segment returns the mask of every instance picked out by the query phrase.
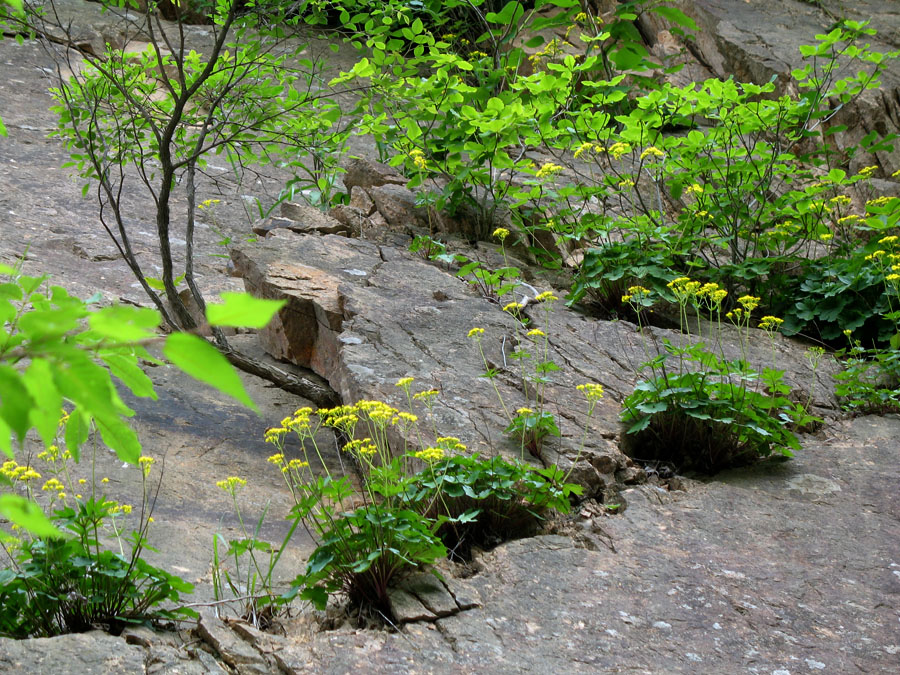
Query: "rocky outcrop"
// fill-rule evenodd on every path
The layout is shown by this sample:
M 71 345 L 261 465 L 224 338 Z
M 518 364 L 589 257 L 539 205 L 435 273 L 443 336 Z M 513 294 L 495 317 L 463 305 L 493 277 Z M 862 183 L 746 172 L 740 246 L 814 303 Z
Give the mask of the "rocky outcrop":
M 400 377 L 415 376 L 418 389 L 438 388 L 441 393 L 433 413 L 440 434 L 457 436 L 475 452 L 519 455 L 522 449 L 502 432 L 510 424 L 491 384 L 496 385 L 507 411 L 538 406 L 532 385 L 524 384 L 519 364 L 508 357 L 518 343 L 534 354 L 543 347 L 541 338 L 529 337 L 515 318 L 453 275 L 402 250 L 368 241 L 331 236 L 319 237 L 280 231 L 255 244 L 237 247 L 232 253 L 235 265 L 253 295 L 288 300 L 288 304 L 259 336 L 270 355 L 311 369 L 326 379 L 346 403 L 366 398 L 383 400 L 403 410 L 407 405 L 404 395 L 394 384 Z M 686 340 L 679 332 L 648 328 L 643 339 L 633 323 L 592 320 L 558 305 L 531 302 L 524 310 L 530 329 L 537 328 L 549 335 L 549 358 L 561 369 L 552 374 L 543 394 L 546 405 L 561 426 L 562 438 L 549 438 L 542 447 L 539 459 L 558 464 L 595 495 L 614 491 L 616 475 L 630 464 L 619 450 L 619 403 L 633 388 L 640 364 L 659 348 L 654 341 L 666 338 L 676 343 Z M 834 366 L 828 362 L 813 372 L 804 354 L 776 335 L 774 345 L 761 334 L 744 346 L 724 328 L 720 344 L 726 359 L 744 358 L 759 368 L 772 365 L 773 349 L 789 383 L 824 413 L 835 407 L 829 379 Z M 575 385 L 587 382 L 601 383 L 608 393 L 588 419 L 584 398 Z M 477 343 L 466 335 L 473 326 L 485 329 L 481 341 L 488 367 L 499 371 L 492 383 L 482 377 L 486 367 Z M 515 294 L 520 302 L 550 288 L 521 287 Z

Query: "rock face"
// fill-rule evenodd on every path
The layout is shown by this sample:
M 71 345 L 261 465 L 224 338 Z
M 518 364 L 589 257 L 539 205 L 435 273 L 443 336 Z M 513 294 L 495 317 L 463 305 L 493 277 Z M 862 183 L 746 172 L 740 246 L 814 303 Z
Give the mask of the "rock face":
M 890 52 L 900 48 L 900 16 L 896 3 L 879 0 L 857 0 L 853 2 L 822 0 L 818 2 L 773 0 L 679 0 L 676 4 L 699 25 L 690 50 L 715 76 L 762 84 L 775 77 L 783 89 L 791 86 L 791 71 L 804 65 L 798 50 L 800 45 L 816 44 L 816 34 L 828 34 L 842 18 L 870 22 L 869 27 L 879 32 L 874 39 L 861 40 L 875 51 Z M 839 147 L 843 148 L 858 144 L 863 137 L 873 131 L 882 136 L 900 132 L 900 68 L 891 65 L 883 76 L 881 89 L 865 92 L 855 103 L 844 108 L 829 122 L 829 126 L 846 125 L 847 131 L 835 137 Z M 860 155 L 853 160 L 851 168 L 856 169 L 866 164 L 879 163 L 886 177 L 900 168 L 900 146 L 895 144 L 893 151 L 879 151 L 875 157 Z M 644 32 L 658 42 L 669 25 L 659 15 L 648 12 L 641 16 Z
M 442 392 L 433 411 L 439 434 L 457 436 L 474 451 L 518 455 L 522 450 L 502 432 L 509 423 L 502 409 L 537 408 L 534 385 L 524 384 L 519 365 L 508 357 L 518 343 L 535 355 L 542 349 L 542 337 L 530 338 L 516 319 L 451 274 L 400 249 L 342 237 L 319 237 L 278 231 L 258 243 L 233 249 L 233 260 L 250 293 L 262 297 L 288 300 L 288 304 L 259 336 L 270 355 L 309 368 L 325 378 L 345 402 L 377 398 L 404 410 L 407 405 L 403 394 L 394 384 L 400 377 L 415 376 L 417 390 L 437 388 Z M 639 364 L 657 349 L 653 340 L 685 341 L 680 333 L 658 329 L 647 330 L 643 339 L 632 323 L 593 321 L 553 303 L 530 303 L 524 308 L 531 328 L 541 329 L 550 338 L 547 358 L 559 366 L 544 389 L 544 398 L 560 426 L 562 438 L 548 438 L 540 453 L 541 460 L 558 464 L 596 495 L 614 490 L 616 472 L 625 469 L 629 461 L 619 450 L 619 401 L 633 389 Z M 772 345 L 760 335 L 742 350 L 734 335 L 721 339 L 726 358 L 744 357 L 758 368 L 771 365 L 774 351 L 789 383 L 824 412 L 835 407 L 828 380 L 834 367 L 827 363 L 813 373 L 803 354 L 777 337 Z M 585 382 L 601 383 L 608 393 L 588 419 L 585 399 L 575 386 Z M 490 383 L 481 376 L 486 368 L 477 342 L 466 335 L 471 327 L 484 328 L 481 344 L 487 364 L 500 372 L 493 381 L 503 399 L 502 407 Z M 518 298 L 545 290 L 522 286 Z

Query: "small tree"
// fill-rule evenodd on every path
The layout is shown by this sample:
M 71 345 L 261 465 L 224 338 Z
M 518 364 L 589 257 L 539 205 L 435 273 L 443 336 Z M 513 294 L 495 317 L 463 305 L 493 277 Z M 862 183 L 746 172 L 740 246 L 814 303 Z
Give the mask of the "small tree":
M 107 43 L 102 53 L 76 46 L 71 27 L 63 22 L 53 1 L 42 12 L 25 4 L 30 27 L 43 36 L 65 36 L 43 41 L 57 63 L 58 86 L 53 89 L 59 122 L 55 135 L 66 145 L 79 178 L 85 179 L 84 195 L 94 188 L 100 208 L 100 223 L 170 329 L 196 329 L 196 321 L 178 291 L 183 282 L 202 315 L 206 305 L 194 271 L 197 183 L 211 154 L 225 155 L 240 178 L 249 165 L 275 162 L 306 173 L 300 181 L 321 192 L 333 177 L 349 131 L 320 74 L 320 62 L 306 57 L 306 45 L 297 40 L 293 20 L 277 2 L 221 0 L 209 9 L 211 41 L 202 54 L 192 48 L 176 2 L 174 24 L 163 20 L 156 1 L 113 0 L 107 7 L 121 36 L 118 44 Z M 130 213 L 124 195 L 145 197 L 155 218 L 160 280 L 148 276 L 132 245 Z M 234 364 L 324 405 L 334 397 L 330 390 L 244 356 L 231 348 L 220 330 L 212 329 L 216 344 Z M 186 213 L 173 213 L 173 197 L 180 192 L 187 198 Z M 172 240 L 176 233 L 186 242 L 183 258 L 172 253 Z

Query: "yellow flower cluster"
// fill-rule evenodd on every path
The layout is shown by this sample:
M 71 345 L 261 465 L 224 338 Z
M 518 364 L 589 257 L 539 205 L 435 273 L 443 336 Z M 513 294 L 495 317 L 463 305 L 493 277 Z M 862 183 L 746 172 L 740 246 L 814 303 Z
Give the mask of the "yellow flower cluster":
M 109 506 L 109 514 L 114 516 L 119 514 L 128 515 L 132 513 L 133 509 L 132 505 L 128 504 L 119 504 L 115 502 L 108 502 L 110 501 L 104 503 L 105 506 Z
M 535 302 L 553 302 L 558 300 L 558 298 L 553 292 L 549 291 L 545 291 L 537 295 L 534 299 Z
M 635 184 L 634 180 L 630 179 L 623 179 L 618 183 L 618 187 L 622 189 L 628 189 L 633 188 Z
M 493 231 L 492 236 L 498 239 L 502 242 L 510 235 L 510 230 L 502 227 L 498 227 Z
M 562 166 L 549 161 L 548 163 L 543 164 L 536 174 L 536 178 L 541 179 L 552 177 L 563 170 Z
M 414 378 L 413 377 L 405 377 L 399 379 L 395 384 L 395 386 L 402 388 L 406 391 L 413 382 Z
M 516 410 L 517 415 L 521 415 L 520 416 L 533 414 L 535 412 L 530 408 L 526 407 L 522 407 Z
M 399 411 L 383 402 L 371 400 L 361 400 L 356 405 L 358 410 L 365 413 L 372 422 L 379 426 L 383 427 L 389 423 Z
M 529 337 L 546 337 L 546 334 L 540 329 L 535 328 L 535 329 L 530 330 L 525 334 Z
M 580 158 L 582 154 L 583 154 L 592 150 L 596 153 L 604 152 L 604 147 L 600 145 L 589 142 L 583 142 L 574 152 L 574 158 Z
M 691 194 L 702 194 L 704 190 L 702 185 L 695 183 L 691 184 L 693 185 L 688 186 L 685 190 L 686 193 Z
M 850 205 L 852 201 L 850 197 L 846 195 L 839 195 L 830 199 L 829 202 L 837 206 L 846 206 Z
M 362 457 L 370 457 L 377 453 L 377 447 L 372 440 L 373 439 L 367 437 L 367 438 L 353 440 L 344 445 L 343 450 L 346 452 Z
M 875 171 L 879 169 L 879 165 L 871 165 L 862 168 L 859 170 L 858 175 L 864 178 L 868 178 L 872 176 Z
M 590 383 L 577 385 L 576 389 L 583 392 L 589 401 L 593 402 L 602 399 L 604 395 L 604 390 L 601 384 Z
M 409 152 L 409 156 L 412 160 L 417 169 L 421 171 L 425 169 L 427 164 L 424 153 L 420 148 L 415 148 Z
M 359 420 L 356 406 L 346 406 L 342 405 L 329 409 L 319 409 L 318 414 L 324 426 L 339 429 L 347 432 L 351 432 Z
M 467 448 L 467 446 L 461 442 L 459 438 L 450 436 L 445 437 L 438 437 L 435 442 L 443 449 L 449 452 L 464 452 Z
M 212 206 L 212 205 L 220 203 L 220 199 L 207 199 L 200 203 L 198 206 L 199 209 L 202 210 L 206 209 Z
M 503 307 L 503 311 L 515 314 L 525 306 L 517 302 L 511 302 Z
M 141 456 L 138 461 L 138 463 L 142 471 L 144 477 L 148 476 L 155 461 L 152 457 L 146 456 Z
M 264 436 L 265 442 L 281 445 L 283 437 L 288 431 L 288 429 L 283 427 L 274 427 L 266 429 Z
M 759 324 L 759 328 L 768 331 L 775 331 L 783 324 L 784 320 L 775 316 L 767 315 L 762 318 Z
M 419 392 L 413 395 L 413 399 L 422 401 L 427 403 L 426 405 L 431 402 L 434 398 L 438 396 L 440 392 L 436 389 L 432 389 L 421 392 Z
M 649 156 L 658 157 L 664 157 L 665 153 L 659 149 L 653 146 L 649 146 L 641 153 L 640 158 L 642 160 Z
M 41 489 L 44 491 L 63 492 L 65 488 L 63 484 L 59 480 L 55 478 L 49 478 L 44 484 Z
M 41 478 L 41 475 L 29 466 L 18 465 L 15 461 L 10 460 L 5 462 L 0 467 L 0 475 L 4 476 L 11 481 L 19 481 L 26 482 Z
M 426 462 L 431 463 L 439 461 L 443 459 L 445 455 L 444 450 L 438 447 L 429 447 L 422 450 L 413 452 L 413 456 Z
M 484 328 L 474 327 L 468 332 L 467 337 L 472 338 L 480 338 L 484 333 Z
M 692 281 L 689 277 L 679 277 L 667 283 L 667 286 L 673 293 L 679 302 L 684 302 L 695 296 L 699 290 L 701 286 L 700 282 L 696 281 Z
M 233 495 L 240 489 L 246 486 L 247 482 L 246 480 L 235 476 L 231 476 L 223 480 L 216 482 L 216 486 L 225 491 Z
M 413 425 L 418 422 L 418 417 L 414 414 L 404 411 L 400 411 L 391 421 L 391 425 L 400 425 L 403 429 L 409 428 Z
M 747 312 L 751 312 L 758 307 L 761 300 L 761 298 L 754 296 L 749 295 L 745 295 L 738 298 L 738 301 Z
M 620 159 L 624 155 L 629 153 L 633 150 L 629 144 L 622 142 L 616 142 L 607 149 L 608 154 L 612 156 L 616 160 Z

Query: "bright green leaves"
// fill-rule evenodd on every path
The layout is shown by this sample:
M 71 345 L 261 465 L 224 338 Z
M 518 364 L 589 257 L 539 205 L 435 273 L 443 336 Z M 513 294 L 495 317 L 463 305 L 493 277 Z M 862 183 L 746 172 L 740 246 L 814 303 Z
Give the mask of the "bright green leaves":
M 118 343 L 135 342 L 152 338 L 156 333 L 159 323 L 159 314 L 154 309 L 117 305 L 90 314 L 89 325 L 96 335 L 106 340 Z
M 31 398 L 17 370 L 8 365 L 0 365 L 0 417 L 13 432 L 19 442 L 23 441 L 26 432 L 30 428 L 29 415 L 32 405 Z
M 38 504 L 19 495 L 11 494 L 0 494 L 0 514 L 14 524 L 23 528 L 36 536 L 45 537 L 62 537 L 63 535 L 46 516 Z
M 207 307 L 207 319 L 212 326 L 229 326 L 259 329 L 265 327 L 276 313 L 283 307 L 286 301 L 282 300 L 271 300 L 259 299 L 245 293 L 234 293 L 226 292 L 221 295 L 224 302 L 220 304 L 212 304 Z
M 239 377 L 222 354 L 203 339 L 186 333 L 175 333 L 167 339 L 163 348 L 163 353 L 170 362 L 188 374 L 212 386 L 258 412 L 258 409 L 247 393 Z

